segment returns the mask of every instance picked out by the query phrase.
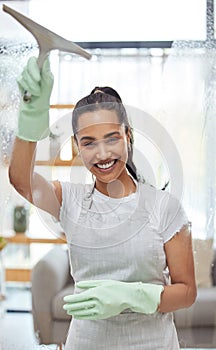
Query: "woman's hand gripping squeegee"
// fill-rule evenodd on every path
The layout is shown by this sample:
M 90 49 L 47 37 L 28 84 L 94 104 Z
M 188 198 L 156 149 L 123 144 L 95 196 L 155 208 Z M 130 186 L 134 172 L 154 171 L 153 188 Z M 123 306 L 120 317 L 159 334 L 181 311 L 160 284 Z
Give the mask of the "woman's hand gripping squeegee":
M 31 57 L 19 78 L 17 80 L 23 99 L 20 104 L 17 136 L 24 140 L 35 142 L 48 136 L 49 132 L 49 111 L 50 97 L 53 85 L 53 76 L 49 64 L 48 55 L 51 50 L 59 50 L 76 54 L 88 59 L 92 58 L 90 54 L 76 44 L 63 38 L 35 22 L 18 12 L 3 4 L 3 10 L 12 16 L 28 30 L 34 35 L 39 47 L 39 58 Z

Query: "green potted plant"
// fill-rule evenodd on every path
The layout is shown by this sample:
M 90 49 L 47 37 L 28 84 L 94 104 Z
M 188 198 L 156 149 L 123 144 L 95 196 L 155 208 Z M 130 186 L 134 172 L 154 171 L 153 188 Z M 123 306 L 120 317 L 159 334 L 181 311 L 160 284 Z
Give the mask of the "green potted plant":
M 1 236 L 0 237 L 0 251 L 3 250 L 4 247 L 6 246 L 7 242 L 5 238 Z
M 5 238 L 1 236 L 0 237 L 0 301 L 4 300 L 5 298 L 5 271 L 3 262 L 2 255 L 1 253 L 4 248 L 7 244 L 7 242 Z M 1 306 L 0 308 L 0 317 L 1 315 Z

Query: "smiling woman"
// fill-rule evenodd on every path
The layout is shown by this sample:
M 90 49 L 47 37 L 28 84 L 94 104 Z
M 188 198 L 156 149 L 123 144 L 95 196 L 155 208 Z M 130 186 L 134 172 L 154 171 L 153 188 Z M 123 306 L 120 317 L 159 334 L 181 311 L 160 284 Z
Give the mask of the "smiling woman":
M 134 179 L 138 180 L 136 167 L 133 161 L 133 133 L 127 115 L 126 111 L 121 101 L 119 94 L 113 89 L 109 87 L 97 87 L 91 91 L 90 95 L 80 100 L 76 105 L 73 112 L 72 123 L 73 131 L 84 163 L 91 172 L 96 176 L 96 185 L 101 186 L 103 181 L 99 184 L 99 174 L 106 169 L 106 174 L 112 174 L 108 182 L 112 179 L 120 180 L 120 176 L 122 181 L 132 182 L 127 172 L 126 168 Z M 128 192 L 130 193 L 134 192 L 134 186 L 132 183 Z M 101 170 L 94 173 L 95 167 Z M 111 162 L 111 166 L 104 165 Z M 104 188 L 102 193 L 107 193 Z M 91 163 L 88 164 L 88 158 Z
M 127 161 L 127 157 L 130 140 L 129 134 L 126 134 L 125 129 L 125 125 L 121 125 L 118 120 L 118 117 L 115 110 L 102 110 L 99 112 L 84 112 L 79 118 L 78 127 L 78 131 L 76 135 L 77 142 L 81 157 L 85 165 L 96 178 L 96 188 L 100 190 L 102 193 L 107 194 L 107 184 L 110 182 L 109 191 L 113 185 L 116 189 L 115 181 L 121 181 L 123 187 L 127 188 L 126 183 L 124 186 L 125 180 L 127 183 L 130 178 L 127 173 L 125 165 Z M 132 193 L 135 188 L 133 182 L 131 181 L 131 185 L 128 189 L 129 193 L 124 192 L 124 196 Z M 95 99 L 99 99 L 97 95 Z
M 172 195 L 139 180 L 133 160 L 133 135 L 125 108 L 114 89 L 99 88 L 78 102 L 73 110 L 72 123 L 75 139 L 84 164 L 95 177 L 94 184 L 78 184 L 62 181 L 50 181 L 35 172 L 34 165 L 36 142 L 42 138 L 49 125 L 48 110 L 53 78 L 47 61 L 40 72 L 35 59 L 31 59 L 25 70 L 25 76 L 30 75 L 31 79 L 19 79 L 20 84 L 24 83 L 28 91 L 32 92 L 32 98 L 29 105 L 22 101 L 19 112 L 19 126 L 9 169 L 10 180 L 18 192 L 35 205 L 49 213 L 59 221 L 65 233 L 69 249 L 71 269 L 75 283 L 75 294 L 65 297 L 65 310 L 73 317 L 65 346 L 66 350 L 76 350 L 80 348 L 88 350 L 103 350 L 119 349 L 138 350 L 179 349 L 178 341 L 172 312 L 178 309 L 188 307 L 195 302 L 196 292 L 191 237 L 188 219 L 179 201 Z M 40 79 L 32 83 L 40 84 L 41 94 L 35 97 L 31 81 L 36 69 Z M 34 121 L 35 140 L 32 142 L 32 121 Z

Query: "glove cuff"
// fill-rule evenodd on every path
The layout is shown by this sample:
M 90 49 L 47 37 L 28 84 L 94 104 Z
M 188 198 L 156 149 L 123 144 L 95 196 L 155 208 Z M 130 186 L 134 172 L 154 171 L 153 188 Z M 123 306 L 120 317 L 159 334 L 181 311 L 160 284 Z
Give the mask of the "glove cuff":
M 49 126 L 49 112 L 45 113 L 43 113 L 43 115 L 38 118 L 35 117 L 31 118 L 26 114 L 20 113 L 18 120 L 18 125 L 17 136 L 21 139 L 25 140 L 26 141 L 36 142 L 49 136 L 50 131 Z
M 135 283 L 135 294 L 134 303 L 135 304 L 130 307 L 133 311 L 147 314 L 151 314 L 156 312 L 160 303 L 161 299 L 161 294 L 165 288 L 161 285 L 152 284 L 137 282 L 139 283 Z

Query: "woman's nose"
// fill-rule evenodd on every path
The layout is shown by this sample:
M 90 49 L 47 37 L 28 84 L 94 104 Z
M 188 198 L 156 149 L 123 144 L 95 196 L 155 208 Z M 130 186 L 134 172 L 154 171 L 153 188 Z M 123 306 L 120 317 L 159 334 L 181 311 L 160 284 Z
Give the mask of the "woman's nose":
M 111 158 L 111 151 L 110 151 L 108 146 L 105 143 L 101 142 L 97 144 L 96 158 L 99 160 L 105 160 L 109 158 L 110 156 Z

